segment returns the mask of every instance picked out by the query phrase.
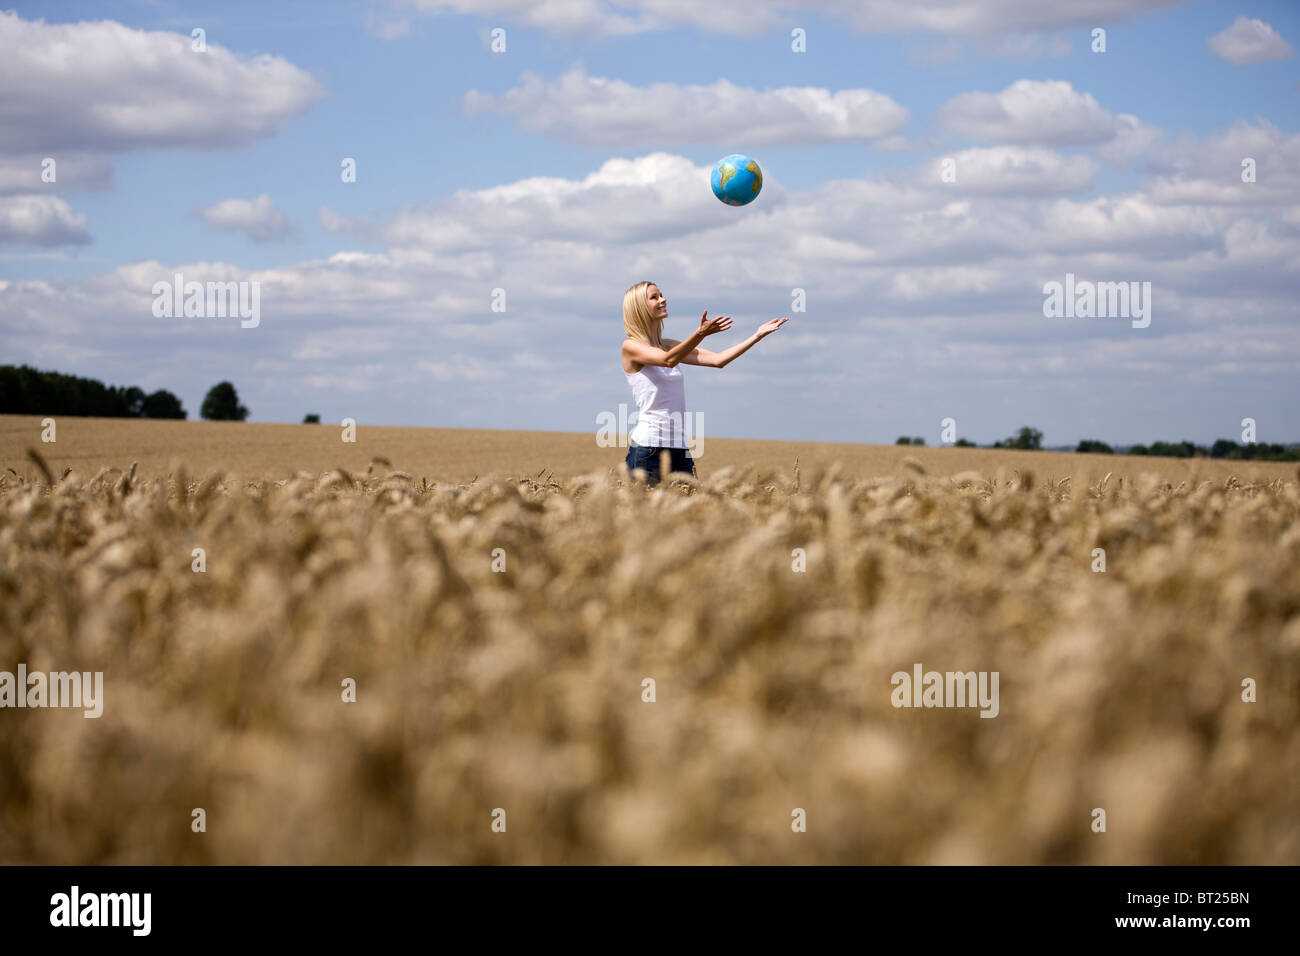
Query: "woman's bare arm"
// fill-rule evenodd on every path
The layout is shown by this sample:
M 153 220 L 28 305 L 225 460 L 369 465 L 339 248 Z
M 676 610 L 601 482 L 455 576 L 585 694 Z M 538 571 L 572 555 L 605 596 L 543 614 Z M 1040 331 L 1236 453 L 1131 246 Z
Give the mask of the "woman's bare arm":
M 741 355 L 763 338 L 780 328 L 788 319 L 788 317 L 770 320 L 746 340 L 721 352 L 715 352 L 700 348 L 695 348 L 682 359 L 685 363 L 706 367 L 722 368 Z M 661 341 L 671 348 L 679 344 L 674 340 L 665 338 Z
M 622 347 L 623 353 L 634 362 L 644 365 L 674 367 L 695 351 L 697 346 L 706 336 L 729 329 L 731 324 L 731 316 L 720 316 L 708 320 L 706 310 L 702 315 L 700 327 L 685 341 L 663 340 L 666 345 L 669 341 L 674 343 L 670 348 L 662 349 L 630 339 L 625 340 Z

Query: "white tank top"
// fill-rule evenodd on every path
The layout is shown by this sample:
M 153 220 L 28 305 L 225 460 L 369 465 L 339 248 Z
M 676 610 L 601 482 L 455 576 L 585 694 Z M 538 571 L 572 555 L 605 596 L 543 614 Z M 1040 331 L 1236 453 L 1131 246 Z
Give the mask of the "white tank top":
M 639 372 L 625 373 L 637 406 L 637 420 L 630 434 L 631 440 L 639 445 L 655 447 L 687 448 L 686 417 L 683 374 L 680 368 L 650 365 L 643 365 Z

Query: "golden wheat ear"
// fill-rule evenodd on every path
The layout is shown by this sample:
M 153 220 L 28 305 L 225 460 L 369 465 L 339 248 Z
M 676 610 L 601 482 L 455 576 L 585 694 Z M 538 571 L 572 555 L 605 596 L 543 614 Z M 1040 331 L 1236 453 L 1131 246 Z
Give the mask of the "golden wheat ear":
M 29 460 L 36 465 L 44 478 L 47 485 L 53 488 L 54 480 L 51 471 L 43 456 L 33 447 L 28 447 L 26 452 Z

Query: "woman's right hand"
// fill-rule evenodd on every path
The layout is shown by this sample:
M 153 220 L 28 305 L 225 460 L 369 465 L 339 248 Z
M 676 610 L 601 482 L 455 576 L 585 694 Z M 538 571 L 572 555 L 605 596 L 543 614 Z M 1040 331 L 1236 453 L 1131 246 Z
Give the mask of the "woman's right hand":
M 707 309 L 702 314 L 700 325 L 698 331 L 702 336 L 706 336 L 728 330 L 731 325 L 731 316 L 721 316 L 710 319 L 707 318 Z

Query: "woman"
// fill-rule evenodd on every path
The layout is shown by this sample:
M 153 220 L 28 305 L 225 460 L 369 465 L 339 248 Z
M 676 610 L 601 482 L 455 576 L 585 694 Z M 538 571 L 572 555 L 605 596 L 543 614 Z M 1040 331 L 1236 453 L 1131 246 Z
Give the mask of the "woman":
M 686 420 L 683 374 L 676 366 L 680 363 L 706 367 L 722 368 L 788 321 L 788 316 L 768 321 L 745 341 L 719 353 L 697 347 L 705 337 L 731 328 L 731 316 L 708 318 L 706 309 L 697 330 L 684 342 L 660 336 L 667 313 L 667 301 L 655 283 L 642 281 L 627 290 L 623 303 L 623 320 L 626 338 L 622 346 L 622 366 L 637 405 L 637 421 L 629 437 L 630 446 L 626 459 L 629 470 L 644 468 L 649 486 L 656 486 L 660 479 L 660 452 L 669 451 L 672 471 L 695 473 L 694 462 L 687 448 L 684 424 Z

